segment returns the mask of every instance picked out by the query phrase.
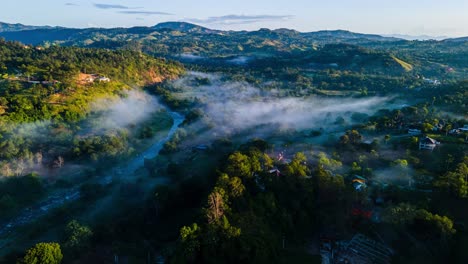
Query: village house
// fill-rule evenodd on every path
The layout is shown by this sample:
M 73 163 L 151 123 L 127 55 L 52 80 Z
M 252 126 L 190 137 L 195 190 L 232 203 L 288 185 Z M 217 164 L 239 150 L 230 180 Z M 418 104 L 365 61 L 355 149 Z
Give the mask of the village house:
M 413 135 L 418 135 L 422 133 L 422 131 L 417 129 L 408 129 L 408 134 Z
M 110 82 L 110 78 L 106 77 L 107 76 L 102 76 L 98 74 L 83 74 L 84 77 L 85 75 L 84 82 L 88 83 L 92 83 L 96 81 L 101 82 Z
M 419 150 L 424 149 L 433 150 L 436 146 L 440 144 L 441 143 L 431 138 L 426 136 L 425 138 L 420 139 L 419 146 Z
M 96 80 L 100 82 L 110 82 L 110 78 L 103 76 L 100 77 L 96 79 Z

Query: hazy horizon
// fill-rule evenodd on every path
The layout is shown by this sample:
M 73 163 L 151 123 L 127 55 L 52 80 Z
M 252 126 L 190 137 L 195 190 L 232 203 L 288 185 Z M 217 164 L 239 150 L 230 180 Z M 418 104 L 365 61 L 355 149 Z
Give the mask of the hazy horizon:
M 465 14 L 468 9 L 468 2 L 461 0 L 436 1 L 432 0 L 426 1 L 418 0 L 410 2 L 399 0 L 390 2 L 381 0 L 357 0 L 344 3 L 334 0 L 326 2 L 298 0 L 279 3 L 262 0 L 254 2 L 243 0 L 219 3 L 212 0 L 200 0 L 195 7 L 191 1 L 183 0 L 168 2 L 163 4 L 139 0 L 103 1 L 52 0 L 45 2 L 39 2 L 27 0 L 20 0 L 3 3 L 0 12 L 0 21 L 8 23 L 18 23 L 39 26 L 46 25 L 78 28 L 97 27 L 107 28 L 118 27 L 149 26 L 168 21 L 188 22 L 214 29 L 227 30 L 248 30 L 287 28 L 305 32 L 321 30 L 342 30 L 370 34 L 391 35 L 464 37 L 468 35 L 468 18 Z

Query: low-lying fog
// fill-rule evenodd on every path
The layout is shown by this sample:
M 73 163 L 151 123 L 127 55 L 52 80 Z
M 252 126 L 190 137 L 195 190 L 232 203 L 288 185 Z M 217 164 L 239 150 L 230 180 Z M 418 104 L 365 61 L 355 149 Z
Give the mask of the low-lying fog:
M 0 175 L 8 176 L 12 174 L 20 175 L 28 173 L 32 171 L 40 172 L 44 169 L 48 169 L 49 165 L 44 166 L 47 162 L 57 158 L 60 155 L 65 155 L 64 151 L 68 148 L 73 148 L 72 143 L 74 139 L 84 138 L 92 136 L 110 134 L 123 129 L 130 129 L 149 119 L 153 113 L 165 108 L 158 102 L 157 98 L 143 91 L 134 89 L 126 92 L 120 97 L 100 99 L 90 104 L 90 115 L 83 121 L 75 125 L 65 125 L 55 123 L 51 121 L 41 121 L 17 125 L 12 123 L 12 133 L 6 138 L 14 142 L 23 142 L 28 146 L 36 146 L 40 148 L 33 155 L 40 155 L 40 162 L 33 161 L 33 157 L 14 159 L 9 160 L 6 164 L 11 170 L 1 170 Z M 66 166 L 72 165 L 68 161 L 64 161 Z
M 282 128 L 301 130 L 306 129 L 322 129 L 327 130 L 334 129 L 344 123 L 351 124 L 353 121 L 351 117 L 354 113 L 359 113 L 363 116 L 370 115 L 384 107 L 389 98 L 385 97 L 356 98 L 336 99 L 317 97 L 291 97 L 279 98 L 269 91 L 254 87 L 246 83 L 225 81 L 222 76 L 195 72 L 191 73 L 173 83 L 177 96 L 181 98 L 192 99 L 196 98 L 200 103 L 206 118 L 212 123 L 218 132 L 223 131 L 229 133 L 250 129 L 265 125 L 276 125 Z M 196 79 L 205 78 L 209 79 L 208 85 L 196 85 Z
M 99 113 L 97 117 L 92 121 L 94 130 L 104 131 L 124 128 L 128 128 L 130 126 L 136 125 L 148 119 L 152 113 L 165 108 L 158 102 L 157 98 L 141 90 L 131 90 L 124 93 L 123 97 L 119 97 L 111 99 L 103 99 L 93 102 L 91 106 L 93 112 Z

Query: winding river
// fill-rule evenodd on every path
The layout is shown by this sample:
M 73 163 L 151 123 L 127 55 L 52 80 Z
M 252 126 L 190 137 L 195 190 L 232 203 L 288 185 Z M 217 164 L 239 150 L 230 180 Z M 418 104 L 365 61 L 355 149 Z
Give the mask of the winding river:
M 76 200 L 80 197 L 79 185 L 62 192 L 52 194 L 35 205 L 25 209 L 16 217 L 4 224 L 0 223 L 0 250 L 4 245 L 1 244 L 3 238 L 13 231 L 17 227 L 30 223 L 47 214 L 50 210 L 58 207 L 68 202 Z M 137 155 L 136 157 L 124 164 L 120 164 L 117 166 L 108 170 L 113 173 L 101 176 L 98 182 L 104 185 L 111 183 L 115 175 L 114 171 L 119 170 L 119 174 L 129 177 L 138 169 L 142 167 L 145 159 L 153 159 L 159 154 L 165 143 L 169 141 L 174 135 L 179 127 L 185 120 L 184 116 L 176 112 L 168 111 L 173 120 L 173 123 L 167 135 L 162 139 L 156 142 L 143 152 Z

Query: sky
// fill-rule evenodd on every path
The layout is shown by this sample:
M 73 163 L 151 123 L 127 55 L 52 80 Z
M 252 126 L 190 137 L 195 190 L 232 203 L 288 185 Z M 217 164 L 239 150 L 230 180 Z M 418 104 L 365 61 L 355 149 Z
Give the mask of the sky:
M 388 35 L 392 34 L 442 36 L 453 37 L 468 36 L 468 0 L 287 0 L 238 0 L 234 1 L 224 0 L 106 0 L 8 0 L 2 2 L 0 10 L 0 22 L 19 23 L 30 25 L 46 25 L 85 28 L 83 27 L 117 27 L 150 26 L 167 21 L 187 21 L 214 29 L 233 30 L 256 30 L 260 28 L 289 28 L 304 32 L 340 29 L 363 33 L 372 33 Z

